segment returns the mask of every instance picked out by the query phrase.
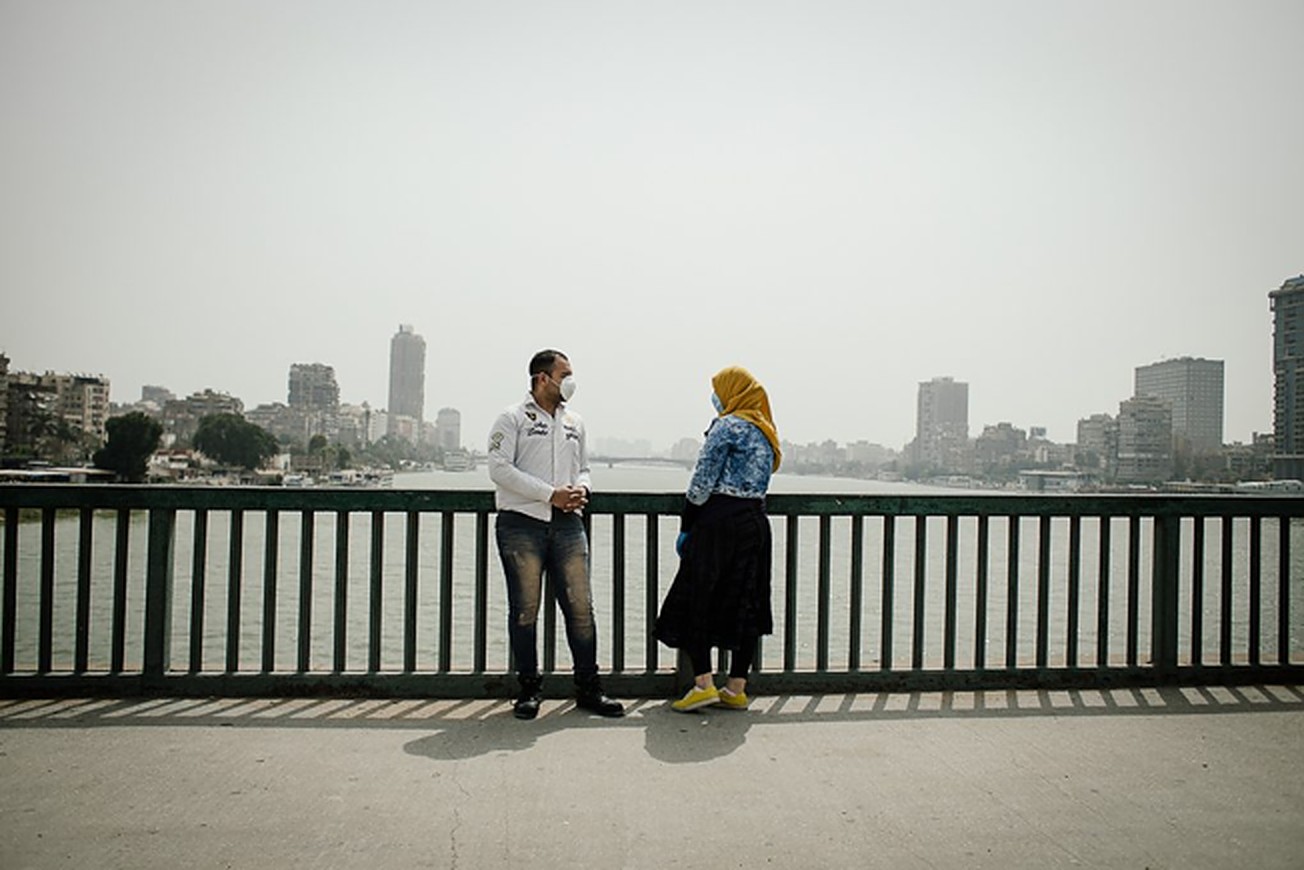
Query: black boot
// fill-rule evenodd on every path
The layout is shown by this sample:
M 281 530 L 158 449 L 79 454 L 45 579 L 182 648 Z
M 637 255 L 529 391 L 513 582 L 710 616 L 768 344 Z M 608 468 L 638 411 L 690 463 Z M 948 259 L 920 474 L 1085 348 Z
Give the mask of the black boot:
M 541 701 L 541 676 L 536 675 L 519 675 L 520 691 L 514 703 L 514 714 L 517 719 L 532 720 L 538 715 Z
M 624 708 L 622 704 L 606 696 L 603 692 L 598 677 L 594 676 L 576 679 L 577 694 L 576 705 L 581 708 L 605 717 L 615 718 L 624 716 Z

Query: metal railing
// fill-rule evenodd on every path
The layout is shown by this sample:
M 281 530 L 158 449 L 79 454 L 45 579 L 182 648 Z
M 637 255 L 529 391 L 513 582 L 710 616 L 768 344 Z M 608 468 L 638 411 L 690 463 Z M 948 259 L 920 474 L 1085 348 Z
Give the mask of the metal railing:
M 491 539 L 492 494 L 480 491 L 0 485 L 3 581 L 0 605 L 0 696 L 72 694 L 494 696 L 512 692 L 501 573 Z M 1304 678 L 1304 499 L 1290 497 L 1122 495 L 1043 496 L 967 493 L 923 496 L 773 495 L 775 635 L 763 638 L 757 661 L 757 690 L 791 692 L 1272 682 Z M 676 655 L 656 643 L 650 630 L 677 563 L 673 550 L 681 494 L 595 493 L 588 515 L 600 655 L 608 691 L 627 696 L 665 696 L 677 686 Z M 549 593 L 542 613 L 542 667 L 559 672 L 557 610 Z

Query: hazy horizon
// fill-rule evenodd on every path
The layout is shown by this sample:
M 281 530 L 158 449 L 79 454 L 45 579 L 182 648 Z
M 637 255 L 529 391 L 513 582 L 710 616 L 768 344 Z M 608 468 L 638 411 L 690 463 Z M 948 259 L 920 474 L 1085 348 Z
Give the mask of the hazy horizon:
M 443 406 L 460 410 L 464 445 L 479 446 L 496 412 L 524 394 L 529 355 L 546 346 L 569 353 L 591 438 L 645 439 L 661 450 L 705 427 L 711 373 L 737 362 L 766 383 L 782 437 L 794 443 L 871 441 L 897 450 L 914 436 L 917 384 L 944 375 L 969 383 L 970 436 L 1002 420 L 1070 443 L 1078 418 L 1119 411 L 1138 366 L 1185 355 L 1225 361 L 1225 442 L 1272 430 L 1272 328 L 1267 294 L 1304 271 L 1304 76 L 1297 67 L 1304 3 L 1199 3 L 725 2 L 710 4 L 311 2 L 189 3 L 0 3 L 0 186 L 0 348 L 20 371 L 90 371 L 110 378 L 114 402 L 135 402 L 146 383 L 184 395 L 210 387 L 254 405 L 284 400 L 291 363 L 333 365 L 345 403 L 385 405 L 390 337 L 405 322 L 427 339 L 426 419 Z

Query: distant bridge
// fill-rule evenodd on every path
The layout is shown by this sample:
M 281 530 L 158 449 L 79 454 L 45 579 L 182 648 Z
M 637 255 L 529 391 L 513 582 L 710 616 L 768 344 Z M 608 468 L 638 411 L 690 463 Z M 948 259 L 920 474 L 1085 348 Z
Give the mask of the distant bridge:
M 677 459 L 665 457 L 631 456 L 590 455 L 589 460 L 591 465 L 599 464 L 611 467 L 618 464 L 629 464 L 667 466 L 675 466 L 691 470 L 694 465 L 694 460 Z

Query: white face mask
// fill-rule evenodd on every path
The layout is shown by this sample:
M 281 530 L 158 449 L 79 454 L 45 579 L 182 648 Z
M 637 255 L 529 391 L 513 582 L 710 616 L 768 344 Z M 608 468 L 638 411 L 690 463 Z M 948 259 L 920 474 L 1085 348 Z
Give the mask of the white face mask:
M 716 393 L 711 393 L 711 401 L 713 406 L 717 412 L 717 414 L 724 414 L 724 405 Z
M 569 401 L 575 392 L 576 388 L 576 383 L 573 375 L 567 375 L 559 382 L 552 380 L 551 376 L 545 373 L 545 377 L 558 386 L 562 401 Z

